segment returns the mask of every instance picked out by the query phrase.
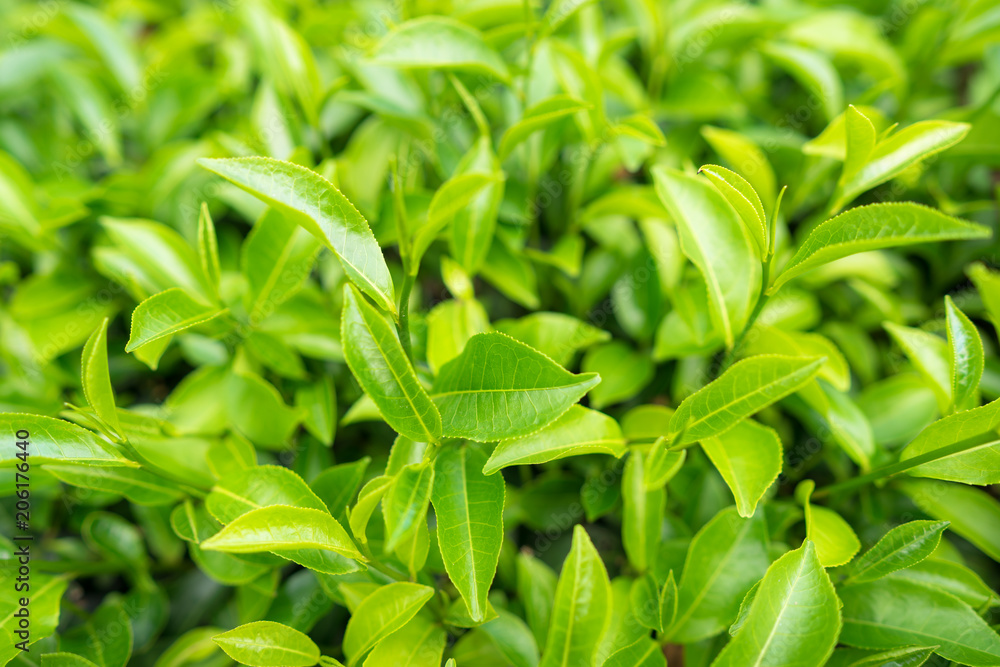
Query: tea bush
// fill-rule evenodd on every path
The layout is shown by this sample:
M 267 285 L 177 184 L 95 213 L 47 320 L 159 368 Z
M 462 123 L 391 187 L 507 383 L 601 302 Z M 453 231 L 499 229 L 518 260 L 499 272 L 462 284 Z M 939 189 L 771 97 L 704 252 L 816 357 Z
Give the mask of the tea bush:
M 540 667 L 1000 665 L 996 615 L 1000 552 L 1000 277 L 994 237 L 1000 140 L 1000 15 L 993 0 L 718 1 L 586 0 L 363 1 L 123 0 L 93 4 L 48 0 L 0 7 L 0 395 L 2 450 L 0 664 L 85 667 L 212 665 Z

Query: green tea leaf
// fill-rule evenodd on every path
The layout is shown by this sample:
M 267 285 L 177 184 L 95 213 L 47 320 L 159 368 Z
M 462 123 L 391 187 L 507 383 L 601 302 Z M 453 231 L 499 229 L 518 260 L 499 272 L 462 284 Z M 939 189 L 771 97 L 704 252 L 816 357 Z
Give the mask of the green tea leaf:
M 645 572 L 655 561 L 659 546 L 665 510 L 666 494 L 662 487 L 647 490 L 643 457 L 640 451 L 632 451 L 627 459 L 622 480 L 623 515 L 622 522 L 622 531 L 623 545 L 630 563 L 640 573 Z
M 62 482 L 78 487 L 122 495 L 135 504 L 146 506 L 157 506 L 175 503 L 184 497 L 184 493 L 178 489 L 175 482 L 142 469 L 114 466 L 99 466 L 72 463 L 70 464 L 47 464 L 44 469 Z
M 899 483 L 902 490 L 925 513 L 938 520 L 950 522 L 950 530 L 968 540 L 995 561 L 1000 562 L 1000 502 L 981 490 L 954 483 L 926 480 L 907 480 Z
M 994 401 L 986 405 L 947 416 L 932 423 L 921 431 L 901 452 L 899 461 L 905 461 L 919 457 L 930 460 L 910 468 L 907 472 L 911 476 L 933 478 L 979 485 L 1000 483 L 1000 437 L 996 434 L 1000 425 L 1000 401 Z
M 740 331 L 746 322 L 752 307 L 751 301 L 759 282 L 759 259 L 736 212 L 716 189 L 704 181 L 676 170 L 672 171 L 659 167 L 652 171 L 657 193 L 677 225 L 683 251 L 699 269 L 708 287 L 708 297 L 714 325 L 722 335 L 728 347 L 732 347 L 736 333 Z
M 991 665 L 1000 661 L 1000 637 L 966 604 L 946 593 L 927 589 L 907 581 L 885 578 L 874 581 L 842 587 L 838 592 L 843 604 L 844 624 L 840 639 L 844 644 L 876 649 L 889 649 L 902 645 L 937 646 L 934 652 L 947 659 L 970 665 Z
M 649 638 L 645 637 L 613 653 L 604 663 L 604 667 L 666 667 L 667 661 L 659 644 Z
M 464 173 L 458 173 L 443 183 L 434 194 L 429 206 L 426 222 L 414 230 L 411 241 L 412 245 L 410 262 L 411 274 L 416 275 L 423 255 L 444 229 L 451 222 L 480 197 L 485 189 L 499 182 L 498 174 L 472 171 Z
M 703 165 L 698 172 L 705 174 L 736 211 L 756 244 L 762 258 L 768 254 L 769 237 L 767 217 L 759 197 L 750 184 L 741 175 L 717 165 Z
M 440 411 L 443 423 L 443 434 L 447 437 L 460 437 L 481 441 L 492 441 L 528 435 L 552 422 L 563 414 L 601 379 L 595 374 L 573 375 L 539 352 L 503 334 L 497 333 L 482 333 L 471 338 L 462 353 L 443 367 L 435 381 L 432 391 L 433 399 Z
M 232 476 L 219 480 L 205 499 L 205 506 L 215 519 L 226 525 L 250 511 L 264 507 L 275 505 L 284 505 L 327 512 L 326 506 L 295 472 L 279 466 L 265 465 L 246 469 Z
M 522 552 L 517 555 L 517 593 L 524 605 L 527 622 L 536 640 L 537 647 L 544 650 L 549 629 L 557 585 L 557 576 L 547 564 L 530 555 Z
M 5 467 L 10 467 L 18 462 L 17 453 L 23 452 L 30 456 L 31 463 L 69 463 L 94 466 L 117 466 L 138 467 L 138 465 L 117 451 L 115 447 L 91 432 L 68 422 L 43 416 L 12 413 L 0 413 L 0 432 L 5 433 L 9 444 L 13 442 L 0 457 L 0 463 Z M 28 431 L 28 439 L 19 438 L 17 434 Z M 19 447 L 16 442 L 27 442 L 24 448 Z
M 252 667 L 310 667 L 320 660 L 320 651 L 316 644 L 306 635 L 286 625 L 269 621 L 259 621 L 240 626 L 232 630 L 216 635 L 212 639 L 234 660 Z
M 752 517 L 759 501 L 781 472 L 783 453 L 781 442 L 775 431 L 748 419 L 738 423 L 731 429 L 720 435 L 703 439 L 700 444 L 733 493 L 740 517 Z
M 279 208 L 269 208 L 256 223 L 244 242 L 241 251 L 242 272 L 248 283 L 246 301 L 251 321 L 256 322 L 263 321 L 298 290 L 309 274 L 321 245 L 320 240 L 308 231 L 298 225 L 293 217 L 284 215 Z
M 485 476 L 482 471 L 486 463 L 486 454 L 474 445 L 452 446 L 441 449 L 434 463 L 434 483 L 431 497 L 438 524 L 438 541 L 446 571 L 465 601 L 472 619 L 479 622 L 484 618 L 488 592 L 496 572 L 503 536 L 504 483 L 501 476 Z
M 506 159 L 514 149 L 536 132 L 545 128 L 564 118 L 589 107 L 587 103 L 567 95 L 556 95 L 539 102 L 525 110 L 520 120 L 508 128 L 501 139 L 498 152 L 501 161 Z
M 214 307 L 204 305 L 194 300 L 182 288 L 172 288 L 149 297 L 139 304 L 133 312 L 130 336 L 125 352 L 134 352 L 145 346 L 192 327 L 209 321 L 227 312 Z
M 408 21 L 396 27 L 385 36 L 375 50 L 374 63 L 409 69 L 431 69 L 468 71 L 489 73 L 504 81 L 510 77 L 506 63 L 485 41 L 478 31 L 455 20 L 437 16 L 426 16 Z
M 107 340 L 107 330 L 108 320 L 107 317 L 88 339 L 84 347 L 81 364 L 82 382 L 83 390 L 88 403 L 100 419 L 118 434 L 122 432 L 115 404 L 115 398 L 108 367 Z
M 745 621 L 713 664 L 721 666 L 752 665 L 784 665 L 819 666 L 824 664 L 836 645 L 841 626 L 840 602 L 811 542 L 807 541 L 802 547 L 783 556 L 770 566 L 755 595 Z
M 680 437 L 678 444 L 686 444 L 722 434 L 744 419 L 797 390 L 808 382 L 818 371 L 825 359 L 804 358 L 775 355 L 762 355 L 738 361 L 715 380 L 687 398 L 680 404 L 671 419 L 670 428 L 672 435 Z
M 598 411 L 574 405 L 562 416 L 536 433 L 518 438 L 502 440 L 493 451 L 483 470 L 483 474 L 490 475 L 504 468 L 515 465 L 537 464 L 572 456 L 595 453 L 609 454 L 618 458 L 626 452 L 625 442 L 618 424 L 614 419 Z
M 694 642 L 717 634 L 729 626 L 737 615 L 744 595 L 764 574 L 768 567 L 767 544 L 767 530 L 762 511 L 747 519 L 739 517 L 734 506 L 721 511 L 696 534 L 689 547 L 677 593 L 677 613 L 666 635 L 671 641 L 685 643 Z
M 377 643 L 364 664 L 369 665 L 404 665 L 415 667 L 439 667 L 447 640 L 447 634 L 444 628 L 420 614 L 414 616 L 403 626 Z
M 396 474 L 383 500 L 383 509 L 387 533 L 385 547 L 387 552 L 394 551 L 399 544 L 409 537 L 419 524 L 425 522 L 434 476 L 434 466 L 427 462 L 406 466 Z
M 335 518 L 343 524 L 346 518 L 346 510 L 350 503 L 361 486 L 371 458 L 365 457 L 353 462 L 340 464 L 326 469 L 311 482 L 310 486 L 313 491 L 323 502 Z
M 406 582 L 397 582 L 380 587 L 364 599 L 351 616 L 344 634 L 343 649 L 348 659 L 348 666 L 352 667 L 360 662 L 363 657 L 383 639 L 406 625 L 434 594 L 434 589 L 427 586 Z
M 492 180 L 467 205 L 455 213 L 451 222 L 450 249 L 452 256 L 469 275 L 474 275 L 480 270 L 493 245 L 499 209 L 503 196 L 504 188 L 499 160 L 493 150 L 488 137 L 482 136 L 475 142 L 456 167 L 456 175 L 476 173 L 487 175 Z
M 380 249 L 365 219 L 347 199 L 331 183 L 315 172 L 295 164 L 262 157 L 251 158 L 200 159 L 199 164 L 260 199 L 309 231 L 336 254 L 352 282 L 383 309 L 395 314 L 396 308 L 392 281 Z
M 350 286 L 344 286 L 344 308 L 342 318 L 342 341 L 346 360 L 358 382 L 376 404 L 387 423 L 402 435 L 418 441 L 435 441 L 440 438 L 442 431 L 440 413 L 419 382 L 394 330 L 381 314 Z
M 769 290 L 773 292 L 793 278 L 818 266 L 855 253 L 891 247 L 904 246 L 935 241 L 988 238 L 991 233 L 988 228 L 951 217 L 933 209 L 912 203 L 883 203 L 853 208 L 817 226 L 801 244 L 796 254 L 790 259 Z
M 851 568 L 851 575 L 847 583 L 862 583 L 876 580 L 896 571 L 915 565 L 929 556 L 939 545 L 942 533 L 950 523 L 946 521 L 930 521 L 918 520 L 905 523 L 890 530 L 869 550 L 860 557 Z
M 883 326 L 902 349 L 906 355 L 935 391 L 939 405 L 944 412 L 953 403 L 953 395 L 950 365 L 951 356 L 948 345 L 944 339 L 929 332 L 914 328 L 897 325 L 887 321 Z
M 279 552 L 303 549 L 317 549 L 330 551 L 355 560 L 365 560 L 340 524 L 328 514 L 319 510 L 281 505 L 271 505 L 247 512 L 226 525 L 222 530 L 201 544 L 203 549 L 221 551 L 229 553 L 253 553 L 263 551 Z
M 572 547 L 564 563 L 556 590 L 549 628 L 540 667 L 557 667 L 567 665 L 589 665 L 594 663 L 596 650 L 609 625 L 610 617 L 611 586 L 603 562 L 583 527 L 578 525 L 574 527 Z
M 954 408 L 961 409 L 967 405 L 977 392 L 984 367 L 984 355 L 982 341 L 976 328 L 966 315 L 956 307 L 950 296 L 945 296 L 948 343 L 950 348 L 952 397 Z
M 919 121 L 876 143 L 870 153 L 856 170 L 846 177 L 840 187 L 841 193 L 838 201 L 848 203 L 861 193 L 896 176 L 909 167 L 925 159 L 954 145 L 963 139 L 970 129 L 969 124 L 946 121 Z

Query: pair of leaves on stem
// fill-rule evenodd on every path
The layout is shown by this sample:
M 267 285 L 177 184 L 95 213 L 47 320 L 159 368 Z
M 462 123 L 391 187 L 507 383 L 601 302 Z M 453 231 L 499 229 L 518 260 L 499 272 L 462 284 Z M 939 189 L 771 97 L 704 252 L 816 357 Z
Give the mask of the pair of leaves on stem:
M 345 357 L 360 385 L 376 404 L 387 423 L 403 436 L 422 442 L 435 442 L 446 436 L 481 441 L 493 441 L 525 435 L 558 418 L 600 380 L 596 374 L 573 375 L 530 347 L 501 333 L 484 333 L 471 337 L 461 354 L 441 367 L 430 394 L 423 388 L 392 327 L 386 319 L 349 286 L 344 291 L 343 342 Z
M 704 180 L 680 171 L 657 167 L 652 171 L 656 192 L 676 224 L 683 252 L 698 268 L 705 280 L 713 326 L 721 335 L 727 347 L 734 346 L 736 332 L 743 330 L 758 299 L 765 296 L 759 289 L 762 262 L 773 250 L 773 221 L 768 225 L 764 207 L 751 186 L 737 174 L 709 164 L 702 170 L 715 187 Z M 823 264 L 860 252 L 938 241 L 988 238 L 991 233 L 989 228 L 967 222 L 915 203 L 885 203 L 854 208 L 826 221 L 813 229 L 771 284 L 762 286 L 769 295 L 790 280 Z

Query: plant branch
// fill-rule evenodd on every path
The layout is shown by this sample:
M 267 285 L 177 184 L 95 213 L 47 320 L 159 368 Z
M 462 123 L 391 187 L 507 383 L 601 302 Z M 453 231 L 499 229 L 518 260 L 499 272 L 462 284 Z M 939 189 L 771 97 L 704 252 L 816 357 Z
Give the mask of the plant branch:
M 996 436 L 991 433 L 977 435 L 914 457 L 881 467 L 868 473 L 819 489 L 813 494 L 814 498 L 827 496 L 842 491 L 865 485 L 885 478 L 889 478 L 930 462 L 958 454 L 996 440 Z

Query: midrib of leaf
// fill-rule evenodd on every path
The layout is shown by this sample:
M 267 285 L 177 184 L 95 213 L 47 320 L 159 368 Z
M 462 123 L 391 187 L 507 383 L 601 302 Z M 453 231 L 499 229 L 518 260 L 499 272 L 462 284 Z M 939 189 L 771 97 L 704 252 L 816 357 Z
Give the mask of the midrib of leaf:
M 462 525 L 468 540 L 468 551 L 464 557 L 467 561 L 471 576 L 472 598 L 470 608 L 470 612 L 473 617 L 476 615 L 472 608 L 474 606 L 478 611 L 478 581 L 476 577 L 475 566 L 475 560 L 473 552 L 474 546 L 471 531 L 471 517 L 469 509 L 469 499 L 467 477 L 466 452 L 464 449 L 460 452 L 461 466 L 461 488 L 462 506 L 465 517 L 465 521 Z
M 411 651 L 403 667 L 407 667 L 413 664 L 413 659 L 421 654 L 421 649 L 426 644 L 429 638 L 436 628 L 436 625 L 430 625 L 420 637 Z
M 791 597 L 800 578 L 807 559 L 802 557 L 794 576 L 789 581 L 786 587 L 787 593 L 783 600 L 780 608 L 766 640 L 760 648 L 757 657 L 752 667 L 760 667 L 764 657 L 777 632 L 784 614 L 788 608 Z
M 129 478 L 121 476 L 117 476 L 112 473 L 104 476 L 108 478 L 127 483 L 130 485 L 154 491 L 165 491 L 175 493 L 179 492 L 166 486 L 158 485 L 142 480 Z
M 432 398 L 458 395 L 488 393 L 515 393 L 542 392 L 563 389 L 573 388 L 586 383 L 587 379 L 575 383 L 545 387 L 523 388 L 514 388 L 506 389 L 502 388 L 496 389 L 481 389 L 457 390 L 432 394 Z
M 735 545 L 742 541 L 745 536 L 746 531 L 749 530 L 752 524 L 752 520 L 745 520 L 745 524 L 740 530 L 736 537 L 733 541 L 730 548 L 709 579 L 696 596 L 683 615 L 674 620 L 673 625 L 674 631 L 682 627 L 690 618 L 693 612 L 707 593 L 711 586 L 725 568 L 732 556 Z
M 560 663 L 562 667 L 568 667 L 568 657 L 572 640 L 572 633 L 575 620 L 575 612 L 576 606 L 575 602 L 580 578 L 580 572 L 582 557 L 577 557 L 574 565 L 573 580 L 570 600 L 571 602 L 570 606 L 571 612 L 569 615 L 566 632 L 566 637 Z M 577 555 L 582 556 L 582 553 Z
M 252 506 L 255 510 L 263 507 L 247 498 L 239 495 L 228 490 L 223 487 L 216 487 L 212 490 L 222 494 L 243 502 Z
M 196 544 L 200 544 L 199 533 L 198 533 L 196 520 L 193 511 L 193 505 L 189 502 L 184 502 L 184 512 L 189 523 L 193 538 L 193 540 Z

